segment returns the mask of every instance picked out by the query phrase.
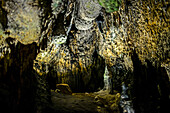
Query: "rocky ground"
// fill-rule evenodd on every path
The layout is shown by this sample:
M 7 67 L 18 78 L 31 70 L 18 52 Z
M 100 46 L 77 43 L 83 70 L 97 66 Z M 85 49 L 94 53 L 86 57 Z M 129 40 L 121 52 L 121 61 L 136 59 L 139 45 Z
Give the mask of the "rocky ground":
M 72 95 L 57 93 L 53 91 L 52 90 L 51 95 L 52 105 L 50 106 L 50 110 L 47 110 L 51 113 L 109 113 L 113 112 L 115 113 L 119 113 L 120 111 L 119 112 L 118 102 L 120 95 L 119 93 L 114 95 L 108 94 L 108 92 L 106 91 L 101 91 L 93 93 L 73 93 Z

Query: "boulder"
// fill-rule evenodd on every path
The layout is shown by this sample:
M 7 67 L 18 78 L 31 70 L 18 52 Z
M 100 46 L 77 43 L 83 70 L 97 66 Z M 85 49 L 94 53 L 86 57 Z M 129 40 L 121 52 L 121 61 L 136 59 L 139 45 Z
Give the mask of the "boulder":
M 57 93 L 58 92 L 64 94 L 66 94 L 71 95 L 72 93 L 72 91 L 68 84 L 56 84 Z

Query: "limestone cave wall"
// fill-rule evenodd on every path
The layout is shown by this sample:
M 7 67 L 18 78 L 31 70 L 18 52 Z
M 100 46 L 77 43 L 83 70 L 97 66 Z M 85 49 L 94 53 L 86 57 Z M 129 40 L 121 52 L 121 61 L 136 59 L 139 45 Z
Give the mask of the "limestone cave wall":
M 0 91 L 1 89 L 0 98 L 2 108 L 6 109 L 10 112 L 34 112 L 42 109 L 50 102 L 49 98 L 50 94 L 49 89 L 56 89 L 56 84 L 64 83 L 69 84 L 73 92 L 93 92 L 103 88 L 104 84 L 103 80 L 105 68 L 107 65 L 111 82 L 111 89 L 110 93 L 121 92 L 121 87 L 124 82 L 128 89 L 128 94 L 133 102 L 134 108 L 137 112 L 145 113 L 148 112 L 161 112 L 168 111 L 168 106 L 170 94 L 170 65 L 169 61 L 170 55 L 170 37 L 169 27 L 170 9 L 168 0 L 108 0 L 106 3 L 106 0 L 47 0 L 1 0 L 0 3 Z

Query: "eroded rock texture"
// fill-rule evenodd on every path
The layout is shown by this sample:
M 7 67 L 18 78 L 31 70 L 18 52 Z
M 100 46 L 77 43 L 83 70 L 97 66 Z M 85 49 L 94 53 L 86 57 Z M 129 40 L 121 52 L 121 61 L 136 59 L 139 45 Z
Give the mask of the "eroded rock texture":
M 91 74 L 88 76 L 82 75 L 81 72 L 86 73 L 86 70 L 90 74 L 89 65 L 93 64 L 95 58 L 93 54 L 96 54 L 104 59 L 109 71 L 112 81 L 112 88 L 111 92 L 117 91 L 121 92 L 121 86 L 124 82 L 129 88 L 129 94 L 131 99 L 136 98 L 141 98 L 138 100 L 134 100 L 135 106 L 138 112 L 151 112 L 156 110 L 161 113 L 168 102 L 169 88 L 169 73 L 168 69 L 169 65 L 169 28 L 169 6 L 167 1 L 140 1 L 130 0 L 121 1 L 121 5 L 117 12 L 111 12 L 118 9 L 116 4 L 114 8 L 109 8 L 114 1 L 107 3 L 103 1 L 99 1 L 100 6 L 93 1 L 83 6 L 82 5 L 85 1 L 77 0 L 79 1 L 69 1 L 69 6 L 65 11 L 67 15 L 64 21 L 66 35 L 68 34 L 66 42 L 59 45 L 55 45 L 57 52 L 50 50 L 47 55 L 53 54 L 54 56 L 48 61 L 44 60 L 45 64 L 44 72 L 55 73 L 56 81 L 60 83 L 68 83 L 75 90 L 80 85 L 75 85 L 76 81 L 81 79 L 83 81 L 81 85 L 85 87 L 88 82 L 89 85 L 90 78 L 96 75 Z M 154 76 L 154 81 L 159 81 L 159 78 L 165 78 L 159 82 L 154 83 L 150 81 Z M 92 5 L 100 10 L 99 12 L 95 11 L 91 6 Z M 146 95 L 150 95 L 151 99 L 147 98 L 147 96 L 143 96 L 140 94 Z M 153 104 L 153 100 L 157 100 L 157 104 Z M 165 72 L 159 73 L 160 68 Z M 51 71 L 46 67 L 51 67 L 53 71 Z M 150 73 L 156 71 L 155 76 Z M 141 90 L 136 87 L 137 83 Z M 103 65 L 99 67 L 104 70 Z M 43 71 L 40 69 L 35 67 L 39 71 Z M 163 87 L 162 83 L 167 84 Z M 151 107 L 146 107 L 147 105 L 151 105 Z M 116 1 L 118 5 L 120 1 Z M 51 61 L 54 57 L 55 61 Z M 99 73 L 96 77 L 100 77 Z M 149 90 L 152 86 L 153 90 Z M 90 12 L 97 12 L 91 14 Z M 166 97 L 168 101 L 163 98 Z M 96 66 L 95 69 L 99 69 Z M 164 91 L 161 94 L 160 91 Z M 147 102 L 141 101 L 146 100 Z
M 105 66 L 105 62 L 103 58 L 98 54 L 97 47 L 96 38 L 96 34 L 95 30 L 93 26 L 96 26 L 94 21 L 100 13 L 101 6 L 99 5 L 97 1 L 89 1 L 89 6 L 83 6 L 84 2 L 88 1 L 78 1 L 68 1 L 69 6 L 67 6 L 67 9 L 61 11 L 56 9 L 57 7 L 54 8 L 54 4 L 61 3 L 57 1 L 53 1 L 52 6 L 53 12 L 59 13 L 55 23 L 61 23 L 58 25 L 64 28 L 58 29 L 58 26 L 54 26 L 54 33 L 51 35 L 56 35 L 49 38 L 47 45 L 47 49 L 41 52 L 37 57 L 35 61 L 34 69 L 41 74 L 50 73 L 50 77 L 55 76 L 56 82 L 52 84 L 61 83 L 65 83 L 69 84 L 73 91 L 94 91 L 98 89 L 103 87 L 103 77 Z M 93 5 L 96 8 L 92 8 Z M 69 10 L 72 12 L 69 14 Z M 53 72 L 50 72 L 52 68 Z M 62 32 L 57 32 L 60 30 Z
M 37 94 L 40 99 L 36 103 L 38 107 L 33 106 L 35 110 L 41 111 L 48 102 L 48 86 L 54 90 L 57 83 L 64 83 L 69 84 L 73 92 L 97 91 L 98 89 L 103 87 L 103 77 L 106 64 L 107 66 L 111 80 L 111 93 L 120 92 L 122 84 L 124 84 L 129 88 L 127 92 L 131 99 L 133 100 L 135 111 L 143 113 L 150 112 L 161 112 L 168 111 L 169 95 L 170 87 L 169 83 L 170 79 L 169 62 L 170 52 L 169 41 L 169 19 L 170 13 L 169 2 L 165 0 L 152 0 L 148 1 L 144 0 L 85 0 L 6 0 L 1 0 L 0 11 L 0 68 L 2 71 L 0 74 L 1 85 L 2 89 L 8 91 L 1 96 L 8 95 L 4 98 L 3 103 L 8 101 L 12 104 L 5 103 L 10 107 L 12 111 L 19 112 L 17 111 L 23 112 L 20 108 L 22 104 L 25 108 L 29 107 L 25 104 L 25 100 L 30 102 L 37 100 L 30 98 L 34 95 Z M 8 96 L 12 99 L 8 100 Z M 28 96 L 28 100 L 24 99 Z M 42 94 L 38 92 L 44 92 Z
M 0 104 L 1 108 L 0 112 L 4 113 L 6 112 L 19 113 L 23 113 L 39 112 L 40 107 L 44 105 L 42 103 L 46 103 L 45 107 L 49 101 L 48 102 L 48 97 L 49 93 L 47 93 L 45 79 L 43 81 L 41 77 L 38 78 L 38 74 L 33 70 L 33 63 L 38 53 L 39 48 L 38 44 L 40 37 L 40 33 L 42 29 L 41 24 L 41 13 L 43 13 L 42 9 L 40 14 L 38 6 L 38 1 L 26 0 L 8 0 L 6 1 L 2 0 L 0 3 L 0 17 L 0 56 Z M 41 103 L 40 106 L 39 102 Z

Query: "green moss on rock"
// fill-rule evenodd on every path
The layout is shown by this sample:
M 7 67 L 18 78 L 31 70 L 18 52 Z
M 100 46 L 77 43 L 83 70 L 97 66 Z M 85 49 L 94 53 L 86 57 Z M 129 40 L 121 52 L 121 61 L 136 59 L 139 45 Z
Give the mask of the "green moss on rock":
M 105 8 L 106 12 L 111 13 L 115 11 L 118 11 L 119 7 L 121 3 L 121 0 L 98 0 L 99 4 L 103 7 Z

